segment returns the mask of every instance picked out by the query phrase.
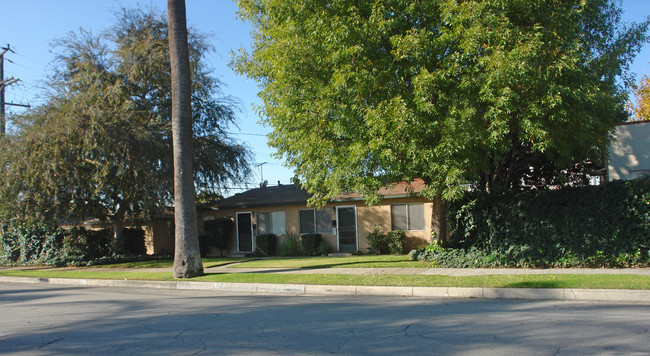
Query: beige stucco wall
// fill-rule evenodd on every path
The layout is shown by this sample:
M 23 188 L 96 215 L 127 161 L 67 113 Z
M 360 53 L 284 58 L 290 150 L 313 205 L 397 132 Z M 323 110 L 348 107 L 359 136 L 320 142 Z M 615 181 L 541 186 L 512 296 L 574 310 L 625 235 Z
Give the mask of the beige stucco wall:
M 407 198 L 384 199 L 384 205 L 368 207 L 361 201 L 345 201 L 328 203 L 324 208 L 331 210 L 332 220 L 336 220 L 336 207 L 355 206 L 357 217 L 357 236 L 358 250 L 366 253 L 370 248 L 366 237 L 373 229 L 375 225 L 381 225 L 385 233 L 391 230 L 390 204 L 416 203 L 424 205 L 424 214 L 425 230 L 419 231 L 406 231 L 405 253 L 413 248 L 425 245 L 430 241 L 432 203 L 422 198 Z M 264 212 L 285 211 L 286 229 L 288 234 L 299 235 L 299 211 L 305 209 L 314 209 L 305 205 L 289 205 L 285 206 L 263 207 L 259 208 L 204 211 L 199 212 L 200 220 L 226 217 L 234 220 L 237 212 L 253 212 L 253 223 L 257 224 L 258 213 Z M 321 234 L 325 242 L 329 244 L 333 251 L 337 251 L 337 235 L 332 233 Z M 236 230 L 231 239 L 229 254 L 237 254 Z M 254 230 L 255 235 L 257 235 L 257 230 Z M 255 247 L 255 236 L 253 244 Z
M 145 245 L 147 254 L 165 254 L 174 255 L 174 239 L 170 225 L 171 220 L 155 220 L 147 223 L 143 226 L 145 233 Z
M 637 178 L 644 174 L 650 174 L 650 121 L 626 124 L 617 126 L 614 135 L 614 139 L 609 148 L 608 176 L 610 181 L 620 179 L 627 180 Z
M 359 244 L 359 249 L 364 252 L 367 252 L 369 247 L 366 236 L 373 230 L 375 225 L 381 225 L 384 232 L 391 231 L 391 204 L 424 204 L 424 222 L 425 230 L 411 231 L 405 231 L 406 239 L 404 250 L 408 251 L 414 248 L 423 246 L 429 243 L 431 232 L 431 220 L 433 204 L 423 198 L 408 198 L 384 199 L 384 204 L 380 206 L 373 206 L 369 207 L 361 202 L 357 202 L 357 213 Z

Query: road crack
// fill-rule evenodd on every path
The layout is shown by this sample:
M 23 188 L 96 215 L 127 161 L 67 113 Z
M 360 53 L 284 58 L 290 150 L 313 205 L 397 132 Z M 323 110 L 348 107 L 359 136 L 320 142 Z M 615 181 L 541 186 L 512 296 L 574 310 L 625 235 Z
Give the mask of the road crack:
M 37 347 L 37 349 L 41 349 L 46 346 L 59 342 L 65 339 L 63 338 L 57 338 L 57 339 L 50 341 L 46 343 L 42 344 Z

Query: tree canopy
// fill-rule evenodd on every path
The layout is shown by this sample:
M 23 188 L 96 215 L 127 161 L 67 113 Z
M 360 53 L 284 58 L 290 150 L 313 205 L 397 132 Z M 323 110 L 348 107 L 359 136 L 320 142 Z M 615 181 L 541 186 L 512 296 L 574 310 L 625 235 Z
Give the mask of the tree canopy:
M 633 115 L 633 120 L 643 121 L 644 120 L 650 120 L 650 77 L 644 75 L 641 79 L 634 93 L 636 97 L 636 104 L 630 103 L 629 107 L 631 112 Z
M 50 76 L 44 104 L 20 117 L 14 118 L 15 130 L 6 136 L 1 146 L 2 153 L 0 168 L 0 208 L 6 223 L 10 219 L 36 218 L 49 220 L 94 217 L 107 218 L 119 223 L 126 216 L 150 216 L 171 203 L 173 194 L 170 66 L 166 15 L 155 10 L 123 9 L 116 13 L 115 25 L 98 35 L 82 29 L 53 42 L 54 49 L 58 54 L 54 73 Z M 192 79 L 191 98 L 193 110 L 194 181 L 199 191 L 219 191 L 230 181 L 242 179 L 249 171 L 249 151 L 245 146 L 228 137 L 225 130 L 236 121 L 239 102 L 221 92 L 222 83 L 212 75 L 205 63 L 204 55 L 213 50 L 206 36 L 190 29 L 189 50 Z
M 428 185 L 425 196 L 442 195 L 447 201 L 461 196 L 463 183 L 471 182 L 492 190 L 512 188 L 530 166 L 531 155 L 540 156 L 557 166 L 570 165 L 600 154 L 607 146 L 609 132 L 622 117 L 627 94 L 622 79 L 628 64 L 645 40 L 648 23 L 624 25 L 620 20 L 621 11 L 616 0 L 570 1 L 525 0 L 442 0 L 420 1 L 392 0 L 327 0 L 317 1 L 239 0 L 240 16 L 252 24 L 255 45 L 234 55 L 233 68 L 259 82 L 263 121 L 274 129 L 269 142 L 315 196 L 312 202 L 321 203 L 347 190 L 363 192 L 369 202 L 377 202 L 377 188 L 396 181 L 423 178 Z

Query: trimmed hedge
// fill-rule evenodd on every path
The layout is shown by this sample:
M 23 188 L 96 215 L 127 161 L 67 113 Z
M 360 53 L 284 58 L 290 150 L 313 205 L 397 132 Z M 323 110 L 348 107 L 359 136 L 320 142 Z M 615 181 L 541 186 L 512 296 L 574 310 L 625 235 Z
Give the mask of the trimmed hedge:
M 211 247 L 219 249 L 222 256 L 229 247 L 230 241 L 233 235 L 234 229 L 234 224 L 233 220 L 226 218 L 220 218 L 218 219 L 204 221 L 204 235 L 199 236 L 201 256 L 204 257 L 208 255 Z
M 273 234 L 263 234 L 256 237 L 256 254 L 263 256 L 274 256 L 276 253 L 277 240 L 277 236 Z
M 617 181 L 597 186 L 565 188 L 560 190 L 519 192 L 496 197 L 483 194 L 469 194 L 465 200 L 451 205 L 449 211 L 451 247 L 463 249 L 467 252 L 471 249 L 496 265 L 547 267 L 593 266 L 648 266 L 650 262 L 650 176 L 630 181 Z
M 126 254 L 133 255 L 146 255 L 145 237 L 144 229 L 137 228 L 123 228 L 124 245 L 124 249 Z
M 300 239 L 301 247 L 303 255 L 308 256 L 313 256 L 319 254 L 318 248 L 322 241 L 322 235 L 313 233 L 301 235 Z

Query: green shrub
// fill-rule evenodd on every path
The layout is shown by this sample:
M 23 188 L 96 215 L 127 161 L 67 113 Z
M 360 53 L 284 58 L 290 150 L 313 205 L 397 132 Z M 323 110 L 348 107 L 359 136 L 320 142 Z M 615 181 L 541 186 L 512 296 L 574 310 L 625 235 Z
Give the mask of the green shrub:
M 403 254 L 403 244 L 405 240 L 405 231 L 391 231 L 386 234 L 386 240 L 388 247 L 388 251 L 392 254 Z
M 449 211 L 451 246 L 468 251 L 472 248 L 481 251 L 484 256 L 497 256 L 500 263 L 511 266 L 556 267 L 625 267 L 650 265 L 649 251 L 650 243 L 650 176 L 630 181 L 617 181 L 598 186 L 576 187 L 550 191 L 533 191 L 508 194 L 496 197 L 484 194 L 469 194 L 465 200 L 451 205 Z
M 329 244 L 324 241 L 321 241 L 318 246 L 317 249 L 317 254 L 323 256 L 327 256 L 331 251 L 332 250 Z
M 228 249 L 232 239 L 234 230 L 234 223 L 232 219 L 224 218 L 220 218 L 218 219 L 204 221 L 204 234 L 202 238 L 200 238 L 200 242 L 202 241 L 201 255 L 204 256 L 208 254 L 210 247 L 213 247 L 220 250 L 222 256 L 224 251 Z
M 62 252 L 64 260 L 68 262 L 73 261 L 79 263 L 83 261 L 88 261 L 112 255 L 112 249 L 113 237 L 112 230 L 107 229 L 97 230 L 87 230 L 79 228 L 75 228 L 67 231 L 63 240 Z
M 381 225 L 376 224 L 373 228 L 373 231 L 367 235 L 367 239 L 370 246 L 370 253 L 375 254 L 383 254 L 388 253 L 389 249 L 389 244 L 387 239 L 387 235 L 383 233 Z
M 278 255 L 283 257 L 290 256 L 299 256 L 301 255 L 299 239 L 295 234 L 289 233 L 282 237 L 281 241 L 278 248 Z
M 322 237 L 320 234 L 316 234 L 312 233 L 313 234 L 307 234 L 301 235 L 300 240 L 301 247 L 303 255 L 308 256 L 318 255 L 318 247 L 322 241 Z
M 123 228 L 124 246 L 124 252 L 128 255 L 146 255 L 145 234 L 143 229 L 139 228 Z
M 256 242 L 256 251 L 258 255 L 265 256 L 273 256 L 276 254 L 277 236 L 273 234 L 264 234 L 257 236 Z

